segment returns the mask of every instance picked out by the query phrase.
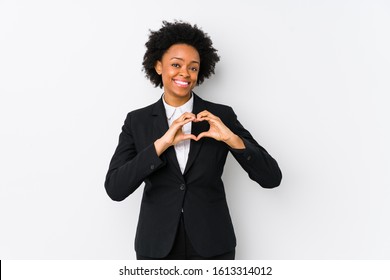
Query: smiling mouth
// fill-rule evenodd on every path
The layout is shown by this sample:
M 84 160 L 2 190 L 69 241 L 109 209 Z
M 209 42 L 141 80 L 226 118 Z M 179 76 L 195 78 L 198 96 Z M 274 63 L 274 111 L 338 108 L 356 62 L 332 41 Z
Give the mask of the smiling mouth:
M 179 86 L 180 87 L 188 87 L 190 83 L 190 82 L 178 80 L 173 80 L 175 84 Z

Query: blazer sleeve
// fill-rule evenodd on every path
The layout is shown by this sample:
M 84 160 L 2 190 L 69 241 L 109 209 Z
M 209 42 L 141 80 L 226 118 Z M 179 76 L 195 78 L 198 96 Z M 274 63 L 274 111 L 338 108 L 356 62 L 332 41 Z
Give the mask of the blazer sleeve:
M 110 198 L 116 201 L 120 201 L 123 200 L 137 189 L 144 180 L 148 176 L 166 164 L 165 162 L 158 157 L 153 142 L 140 151 L 137 151 L 134 139 L 134 132 L 132 128 L 132 116 L 129 112 L 122 128 L 122 131 L 119 137 L 119 142 L 117 147 L 111 160 L 105 181 L 105 189 Z
M 245 145 L 245 149 L 237 149 L 229 148 L 234 157 L 248 174 L 251 179 L 255 181 L 261 186 L 265 188 L 273 188 L 279 186 L 282 178 L 282 174 L 277 162 L 263 147 L 258 144 L 249 132 L 242 126 L 232 108 L 230 108 L 231 112 L 230 126 L 229 128 L 242 139 Z

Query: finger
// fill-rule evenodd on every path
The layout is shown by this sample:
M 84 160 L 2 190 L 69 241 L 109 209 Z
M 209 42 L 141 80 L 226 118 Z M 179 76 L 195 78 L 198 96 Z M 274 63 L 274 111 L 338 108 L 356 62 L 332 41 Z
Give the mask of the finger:
M 180 117 L 174 121 L 173 121 L 172 125 L 176 125 L 178 124 L 182 126 L 183 125 L 187 123 L 195 120 L 195 116 L 182 116 Z
M 191 134 L 182 134 L 179 136 L 178 143 L 184 140 L 189 140 L 191 139 L 196 141 L 197 139 L 197 137 L 195 135 Z
M 197 118 L 201 118 L 202 117 L 207 116 L 212 113 L 208 112 L 210 111 L 205 110 L 197 114 Z
M 196 140 L 196 136 L 192 134 L 183 134 L 183 139 L 186 140 L 191 139 Z
M 197 121 L 208 121 L 211 125 L 211 123 L 214 124 L 218 122 L 219 120 L 219 118 L 218 117 L 214 118 L 210 117 L 203 117 Z
M 182 115 L 195 117 L 196 119 L 196 115 L 194 113 L 190 112 L 186 112 L 182 114 Z
M 181 121 L 181 120 L 185 120 L 186 119 L 191 118 L 195 119 L 196 118 L 195 114 L 194 114 L 190 112 L 187 112 L 183 113 L 180 117 L 176 118 Z
M 193 118 L 188 118 L 190 119 L 186 119 L 182 121 L 177 120 L 172 123 L 171 127 L 176 130 L 177 130 L 182 127 L 186 124 L 194 120 Z
M 209 112 L 210 111 L 205 110 L 197 114 L 197 119 L 200 120 L 205 120 L 205 118 L 217 119 L 218 117 Z
M 203 132 L 199 134 L 196 139 L 197 141 L 201 139 L 202 138 L 206 137 L 213 138 L 209 132 Z

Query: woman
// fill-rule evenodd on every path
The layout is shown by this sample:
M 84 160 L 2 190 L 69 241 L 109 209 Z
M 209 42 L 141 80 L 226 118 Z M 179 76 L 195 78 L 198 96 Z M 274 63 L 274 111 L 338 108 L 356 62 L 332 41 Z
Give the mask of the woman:
M 163 87 L 164 93 L 156 103 L 129 113 L 124 123 L 117 148 L 111 160 L 105 183 L 106 192 L 113 200 L 120 201 L 124 199 L 137 189 L 144 181 L 145 184 L 136 235 L 135 248 L 138 259 L 234 259 L 236 240 L 225 196 L 224 186 L 221 177 L 229 150 L 251 178 L 265 188 L 272 188 L 279 185 L 282 177 L 278 164 L 253 138 L 249 132 L 239 123 L 231 107 L 204 101 L 191 90 L 212 75 L 219 58 L 210 38 L 195 25 L 182 22 L 163 22 L 163 26 L 157 31 L 151 32 L 146 46 L 147 50 L 144 56 L 143 65 L 146 75 L 155 86 Z

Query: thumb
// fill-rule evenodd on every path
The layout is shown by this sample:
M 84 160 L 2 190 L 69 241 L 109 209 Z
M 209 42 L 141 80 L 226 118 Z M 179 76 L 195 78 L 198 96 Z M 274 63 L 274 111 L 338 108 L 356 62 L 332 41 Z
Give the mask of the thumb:
M 186 140 L 191 139 L 196 141 L 197 139 L 198 138 L 194 135 L 192 134 L 182 134 L 181 140 Z
M 210 136 L 208 132 L 203 132 L 199 134 L 196 139 L 197 141 L 204 137 L 209 137 Z

